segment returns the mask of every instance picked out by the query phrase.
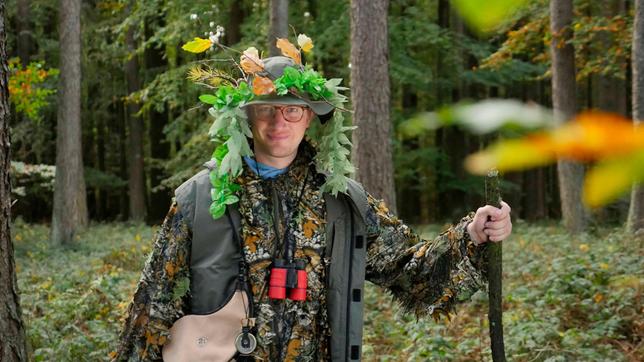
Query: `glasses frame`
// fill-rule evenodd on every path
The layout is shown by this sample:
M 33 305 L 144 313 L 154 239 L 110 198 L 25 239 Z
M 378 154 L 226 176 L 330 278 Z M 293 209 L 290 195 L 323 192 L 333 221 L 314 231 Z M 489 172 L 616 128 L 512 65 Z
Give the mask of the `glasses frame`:
M 297 123 L 301 121 L 304 117 L 305 112 L 309 109 L 311 109 L 307 106 L 299 105 L 284 105 L 278 106 L 280 105 L 265 104 L 261 104 L 257 105 L 253 105 L 251 108 L 251 114 L 255 120 L 265 120 L 270 119 L 272 120 L 275 116 L 278 108 L 284 120 L 290 123 Z M 295 107 L 302 109 L 302 113 L 299 118 L 300 119 L 294 120 L 290 120 L 284 112 L 284 108 Z M 257 109 L 260 107 L 271 107 L 273 111 L 272 112 L 270 118 L 261 118 L 257 116 Z

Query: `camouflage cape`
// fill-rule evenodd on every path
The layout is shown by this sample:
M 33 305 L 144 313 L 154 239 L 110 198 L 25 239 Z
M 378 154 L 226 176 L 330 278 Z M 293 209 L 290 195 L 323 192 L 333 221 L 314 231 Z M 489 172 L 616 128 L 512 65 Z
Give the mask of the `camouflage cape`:
M 325 270 L 330 258 L 324 255 L 326 243 L 325 225 L 326 211 L 323 195 L 319 190 L 325 178 L 316 172 L 313 162 L 314 150 L 304 145 L 288 172 L 272 180 L 263 180 L 246 166 L 239 180 L 242 187 L 240 205 L 244 250 L 250 269 L 249 277 L 257 316 L 257 331 L 258 347 L 253 356 L 257 360 L 313 361 L 330 360 L 329 343 L 331 332 L 327 320 Z M 452 312 L 455 304 L 467 300 L 475 292 L 485 286 L 485 245 L 475 246 L 465 228 L 474 215 L 468 215 L 433 240 L 423 240 L 389 211 L 383 202 L 369 196 L 366 220 L 368 233 L 366 279 L 389 290 L 405 309 L 419 316 L 430 315 L 436 318 Z M 167 340 L 169 329 L 176 320 L 189 312 L 189 293 L 185 293 L 190 272 L 191 231 L 175 201 L 171 207 L 155 242 L 130 306 L 116 352 L 111 353 L 114 361 L 161 361 L 161 347 Z M 309 260 L 306 269 L 308 278 L 307 301 L 272 301 L 267 298 L 265 282 L 268 267 L 285 231 L 287 239 L 297 243 L 296 256 Z

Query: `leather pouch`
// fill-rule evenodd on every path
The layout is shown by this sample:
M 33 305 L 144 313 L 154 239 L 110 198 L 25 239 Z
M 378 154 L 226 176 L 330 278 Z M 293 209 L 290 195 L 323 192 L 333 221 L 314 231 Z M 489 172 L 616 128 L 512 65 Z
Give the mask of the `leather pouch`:
M 187 315 L 177 320 L 170 329 L 170 336 L 168 341 L 163 347 L 162 351 L 163 361 L 168 362 L 218 362 L 230 361 L 236 354 L 235 340 L 242 331 L 242 320 L 246 317 L 249 304 L 247 293 L 243 290 L 237 289 L 227 304 L 222 308 L 213 313 L 206 315 Z

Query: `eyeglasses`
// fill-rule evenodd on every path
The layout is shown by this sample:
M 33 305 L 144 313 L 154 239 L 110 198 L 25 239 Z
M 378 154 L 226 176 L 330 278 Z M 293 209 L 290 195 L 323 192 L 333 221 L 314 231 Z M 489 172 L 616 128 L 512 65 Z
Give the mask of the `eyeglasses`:
M 263 105 L 256 105 L 251 108 L 254 119 L 260 120 L 264 121 L 273 119 L 276 113 L 276 110 L 279 109 L 283 117 L 286 121 L 294 123 L 299 121 L 303 118 L 304 112 L 307 107 L 294 105 L 278 106 L 270 105 L 267 104 Z

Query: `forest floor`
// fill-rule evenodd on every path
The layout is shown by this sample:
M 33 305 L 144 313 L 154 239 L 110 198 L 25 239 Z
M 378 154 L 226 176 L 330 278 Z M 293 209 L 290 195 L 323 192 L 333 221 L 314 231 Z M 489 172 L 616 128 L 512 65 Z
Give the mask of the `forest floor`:
M 644 361 L 644 312 L 641 298 L 644 276 L 642 243 L 633 241 L 616 228 L 599 228 L 577 237 L 570 237 L 556 224 L 529 224 L 516 221 L 513 236 L 504 243 L 504 326 L 506 353 L 510 361 Z M 48 243 L 48 226 L 24 223 L 19 220 L 12 224 L 21 301 L 31 352 L 31 361 L 104 361 L 114 348 L 124 314 L 151 246 L 156 228 L 124 223 L 94 224 L 78 236 L 72 245 L 55 248 Z M 387 293 L 368 283 L 366 297 L 364 361 L 490 361 L 486 293 L 477 293 L 471 302 L 461 306 L 451 320 L 436 321 L 404 314 Z M 428 226 L 419 228 L 426 237 L 436 234 L 440 226 Z

